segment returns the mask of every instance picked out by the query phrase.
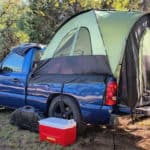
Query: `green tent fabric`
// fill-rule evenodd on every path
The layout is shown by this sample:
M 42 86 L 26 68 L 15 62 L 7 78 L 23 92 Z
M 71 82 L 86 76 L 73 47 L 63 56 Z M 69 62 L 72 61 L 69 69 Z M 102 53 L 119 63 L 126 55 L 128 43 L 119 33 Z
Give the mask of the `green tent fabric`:
M 148 13 L 124 11 L 110 11 L 92 10 L 88 10 L 74 16 L 65 22 L 57 31 L 47 48 L 42 58 L 44 60 L 51 58 L 59 57 L 55 59 L 49 59 L 47 65 L 40 71 L 46 70 L 46 67 L 52 70 L 48 72 L 68 74 L 81 74 L 79 75 L 88 74 L 96 74 L 116 77 L 118 84 L 118 92 L 117 96 L 118 102 L 126 105 L 133 109 L 138 106 L 141 106 L 149 104 L 150 105 L 150 64 L 150 57 L 149 53 L 150 49 L 149 43 L 150 31 L 150 14 Z
M 91 38 L 92 51 L 92 55 L 108 55 L 109 61 L 110 66 L 112 70 L 112 72 L 116 77 L 118 66 L 122 59 L 126 44 L 126 41 L 132 27 L 135 23 L 143 14 L 138 12 L 122 11 L 105 11 L 91 10 L 86 12 L 85 12 L 78 15 L 74 17 L 68 21 L 57 31 L 55 35 L 52 39 L 46 50 L 42 59 L 51 58 L 52 58 L 59 44 L 65 35 L 70 31 L 74 29 L 79 30 L 79 28 L 84 27 L 88 28 Z M 70 57 L 74 54 L 70 53 Z
M 127 40 L 129 34 L 132 27 L 139 18 L 141 15 L 141 13 L 137 12 L 127 12 L 119 11 L 121 12 L 116 11 L 112 11 L 108 12 L 104 11 L 105 12 L 97 11 L 96 10 L 96 14 L 102 38 L 103 38 L 104 43 L 107 53 L 112 71 L 116 77 L 117 72 L 117 68 L 119 64 L 121 64 L 122 59 L 124 52 L 126 44 L 126 40 Z

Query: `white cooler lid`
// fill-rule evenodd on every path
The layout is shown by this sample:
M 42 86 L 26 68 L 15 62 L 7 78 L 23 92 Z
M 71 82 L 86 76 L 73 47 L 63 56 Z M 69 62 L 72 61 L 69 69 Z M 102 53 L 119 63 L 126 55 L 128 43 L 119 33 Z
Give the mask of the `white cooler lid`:
M 66 129 L 71 128 L 76 126 L 76 122 L 72 119 L 69 120 L 60 118 L 50 117 L 49 118 L 43 119 L 39 121 L 39 124 L 42 125 L 46 126 L 51 127 L 62 129 Z

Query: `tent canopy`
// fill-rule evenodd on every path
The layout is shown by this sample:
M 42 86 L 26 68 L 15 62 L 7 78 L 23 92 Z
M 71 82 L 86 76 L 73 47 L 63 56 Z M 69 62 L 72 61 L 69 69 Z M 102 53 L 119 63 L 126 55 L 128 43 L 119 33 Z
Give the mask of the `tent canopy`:
M 64 23 L 58 30 L 55 35 L 52 39 L 46 50 L 42 59 L 55 58 L 48 61 L 46 68 L 39 71 L 42 72 L 46 69 L 46 73 L 49 67 L 49 73 L 76 74 L 91 74 L 108 75 L 112 75 L 118 79 L 118 98 L 125 104 L 133 109 L 136 106 L 141 106 L 145 105 L 150 104 L 150 77 L 149 79 L 150 71 L 149 67 L 150 65 L 150 56 L 149 54 L 150 48 L 147 44 L 150 42 L 149 38 L 150 20 L 150 14 L 145 14 L 140 12 L 120 11 L 108 11 L 88 10 L 90 11 L 83 12 L 73 17 Z M 96 61 L 95 56 L 99 57 Z M 68 72 L 65 71 L 67 68 Z M 59 57 L 64 56 L 66 57 Z
M 113 74 L 116 76 L 117 68 L 121 61 L 123 56 L 126 44 L 126 41 L 132 27 L 135 23 L 143 14 L 139 12 L 121 11 L 108 11 L 88 10 L 90 11 L 83 12 L 73 17 L 67 21 L 61 26 L 52 39 L 46 50 L 42 59 L 51 58 L 55 56 L 54 54 L 57 50 L 62 40 L 71 30 L 77 36 L 74 36 L 74 42 L 72 42 L 72 45 L 76 43 L 77 37 L 79 33 L 80 28 L 84 27 L 88 29 L 90 35 L 92 55 L 107 55 L 108 57 L 110 66 Z M 71 51 L 67 53 L 66 52 L 65 56 L 71 56 L 75 55 L 73 52 L 75 46 L 73 46 L 67 51 Z

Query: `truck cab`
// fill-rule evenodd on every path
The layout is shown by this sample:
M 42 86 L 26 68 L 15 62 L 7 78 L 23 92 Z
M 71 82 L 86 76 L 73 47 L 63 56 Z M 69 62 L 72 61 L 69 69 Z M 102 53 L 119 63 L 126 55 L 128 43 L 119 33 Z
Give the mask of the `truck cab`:
M 5 57 L 1 63 L 0 76 L 0 105 L 1 105 L 13 108 L 18 108 L 24 106 L 26 102 L 26 98 L 27 82 L 28 78 L 30 75 L 30 73 L 34 66 L 36 61 L 40 60 L 39 55 L 43 52 L 42 47 L 41 47 L 35 44 L 23 44 L 11 50 L 11 52 Z

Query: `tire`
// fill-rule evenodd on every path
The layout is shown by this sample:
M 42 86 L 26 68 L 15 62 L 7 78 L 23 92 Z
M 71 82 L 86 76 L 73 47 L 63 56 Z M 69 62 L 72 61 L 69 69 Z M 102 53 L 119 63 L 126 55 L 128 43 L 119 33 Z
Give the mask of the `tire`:
M 49 109 L 48 116 L 53 117 L 61 118 L 66 119 L 74 119 L 76 121 L 77 125 L 77 131 L 80 136 L 83 132 L 85 127 L 82 122 L 82 119 L 80 111 L 76 103 L 73 98 L 70 98 L 72 97 L 62 95 L 62 96 L 55 97 L 52 101 L 49 107 Z
M 35 108 L 31 106 L 27 105 L 21 108 L 22 112 L 23 111 L 32 113 L 35 112 Z

